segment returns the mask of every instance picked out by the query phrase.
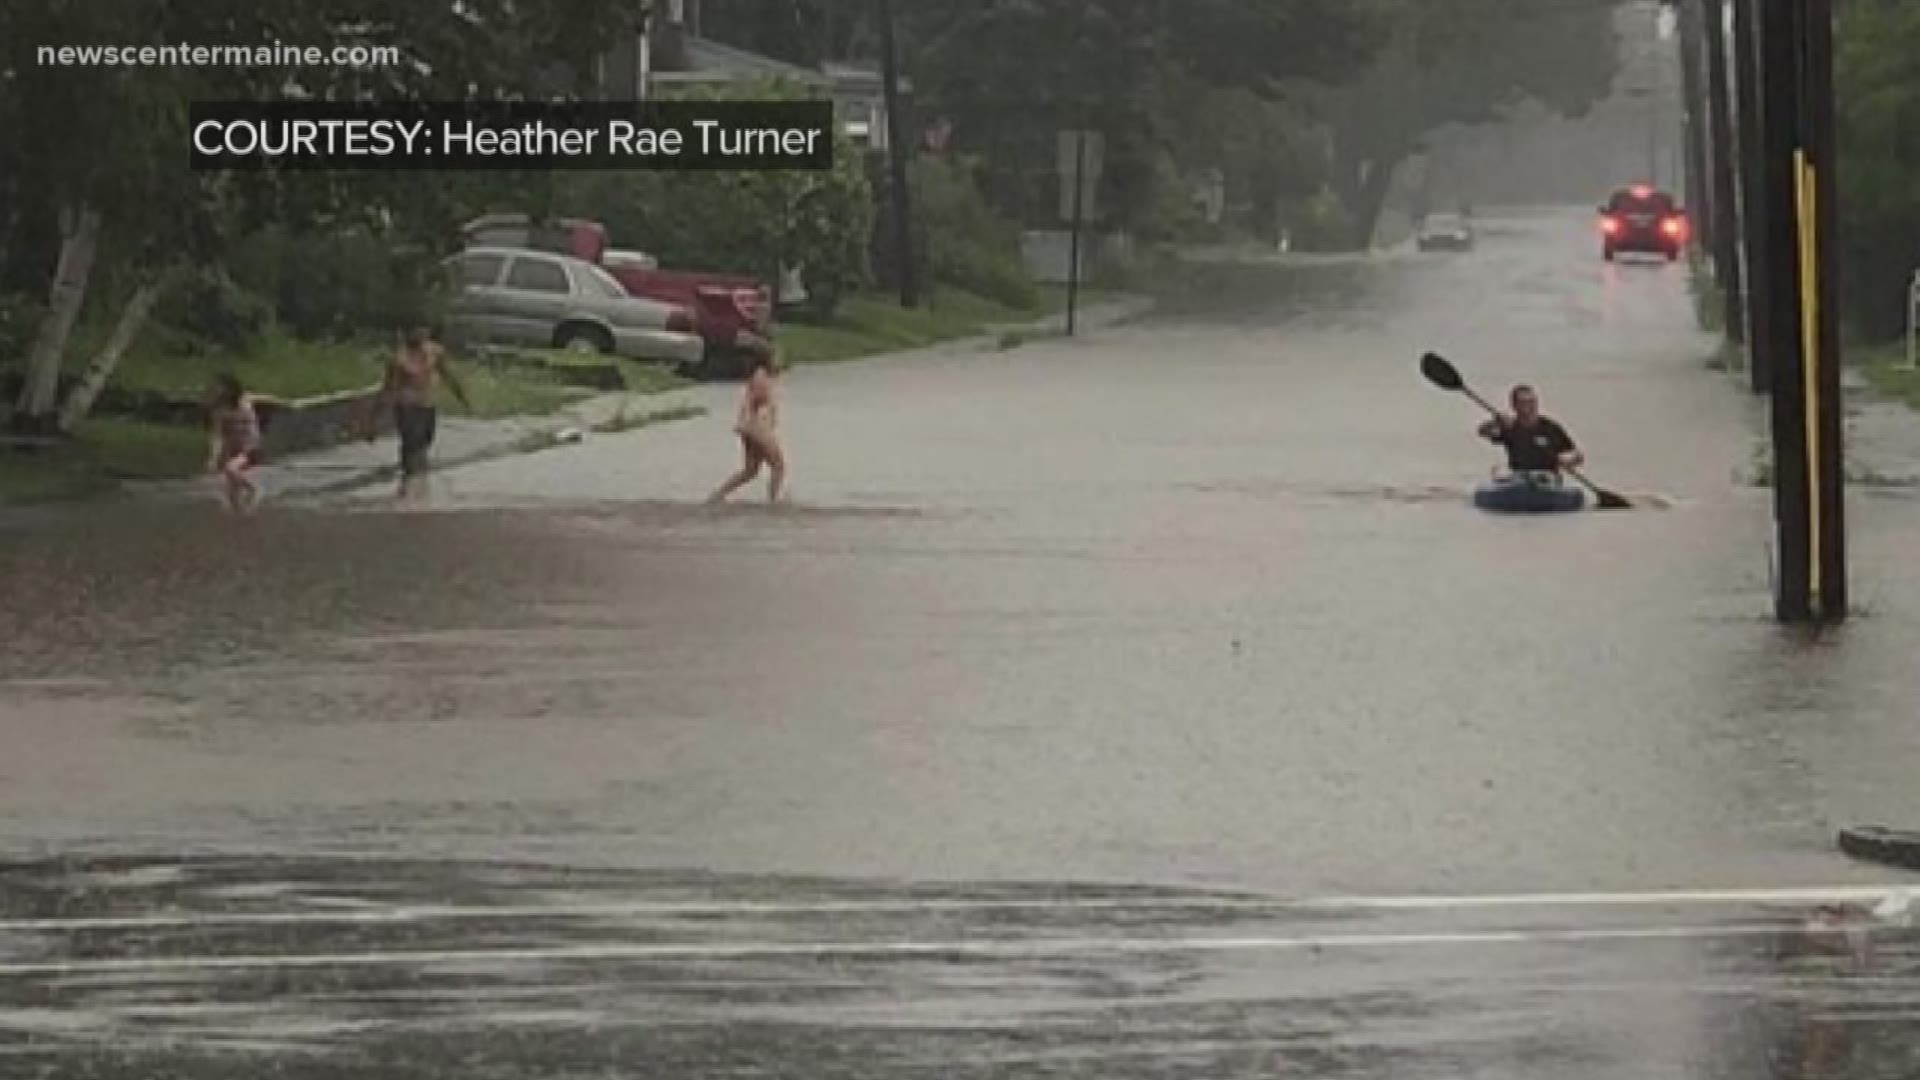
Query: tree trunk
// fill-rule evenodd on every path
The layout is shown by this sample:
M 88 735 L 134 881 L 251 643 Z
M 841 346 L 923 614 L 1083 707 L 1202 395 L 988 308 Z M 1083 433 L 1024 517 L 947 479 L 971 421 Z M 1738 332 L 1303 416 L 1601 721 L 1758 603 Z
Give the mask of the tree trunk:
M 1354 201 L 1347 205 L 1354 231 L 1352 241 L 1356 250 L 1365 251 L 1370 249 L 1393 177 L 1398 165 L 1398 160 L 1375 159 L 1366 163 L 1364 173 L 1354 194 Z
M 26 376 L 14 419 L 15 427 L 41 431 L 51 427 L 63 357 L 73 324 L 84 302 L 89 278 L 95 259 L 101 223 L 100 214 L 88 205 L 63 209 L 61 216 L 62 247 L 46 313 L 28 361 Z
M 144 326 L 164 286 L 165 278 L 161 277 L 142 284 L 127 302 L 107 343 L 90 361 L 79 380 L 68 393 L 59 415 L 58 426 L 61 433 L 71 433 L 80 422 L 86 418 L 99 394 L 104 389 L 123 356 Z

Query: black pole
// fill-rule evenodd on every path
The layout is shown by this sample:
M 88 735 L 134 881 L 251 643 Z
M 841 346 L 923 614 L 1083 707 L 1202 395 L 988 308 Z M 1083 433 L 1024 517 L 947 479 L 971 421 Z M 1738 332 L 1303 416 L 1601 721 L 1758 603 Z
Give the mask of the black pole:
M 1073 192 L 1066 332 L 1069 337 L 1075 335 L 1078 284 L 1080 275 L 1080 253 L 1084 208 L 1083 204 L 1085 183 L 1086 129 L 1079 129 L 1075 136 L 1075 166 L 1073 180 L 1074 188 Z
M 1766 326 L 1777 295 L 1769 254 L 1766 187 L 1765 182 L 1764 98 L 1759 75 L 1759 6 L 1762 0 L 1732 0 L 1735 20 L 1732 48 L 1734 62 L 1737 114 L 1736 142 L 1740 159 L 1742 242 L 1746 292 L 1745 320 L 1750 388 L 1754 394 L 1770 393 L 1772 384 L 1772 339 Z
M 894 243 L 900 302 L 906 308 L 917 307 L 920 299 L 917 268 L 913 254 L 907 149 L 902 140 L 895 27 L 891 0 L 878 0 L 882 48 L 883 104 L 886 114 L 887 148 L 891 181 Z
M 1801 44 L 1795 9 L 1801 0 L 1759 0 L 1760 69 L 1762 93 L 1764 220 L 1771 290 L 1765 322 L 1771 368 L 1773 468 L 1778 569 L 1776 576 L 1776 616 L 1783 622 L 1805 622 L 1813 616 L 1813 513 L 1808 433 L 1807 355 L 1803 338 L 1803 279 L 1801 274 L 1800 149 L 1799 141 Z
M 1815 445 L 1812 465 L 1815 481 L 1815 603 L 1822 622 L 1841 622 L 1848 616 L 1844 507 L 1845 485 L 1837 242 L 1836 115 L 1833 77 L 1832 0 L 1806 0 L 1796 6 L 1802 21 L 1802 144 L 1807 157 L 1812 188 L 1808 228 L 1813 229 L 1812 256 L 1808 286 L 1815 300 L 1815 328 L 1809 339 L 1815 351 L 1809 361 L 1816 364 L 1811 382 Z
M 1723 320 L 1726 336 L 1737 345 L 1746 341 L 1744 285 L 1739 249 L 1740 217 L 1736 199 L 1736 153 L 1732 135 L 1731 101 L 1729 97 L 1725 0 L 1702 0 L 1708 83 L 1710 165 L 1714 222 L 1713 257 L 1716 278 L 1722 289 L 1724 304 Z
M 1698 19 L 1699 7 L 1697 0 L 1684 0 L 1678 14 L 1683 101 L 1682 110 L 1684 169 L 1684 190 L 1690 216 L 1695 223 L 1692 242 L 1711 251 L 1713 225 L 1712 200 L 1707 193 L 1707 160 L 1703 78 L 1702 71 L 1702 34 Z

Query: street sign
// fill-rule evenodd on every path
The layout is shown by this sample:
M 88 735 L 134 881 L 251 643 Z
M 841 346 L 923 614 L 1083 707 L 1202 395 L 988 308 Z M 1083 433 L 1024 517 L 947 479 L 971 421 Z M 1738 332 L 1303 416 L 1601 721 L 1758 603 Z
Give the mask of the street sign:
M 1057 144 L 1057 167 L 1060 180 L 1060 216 L 1062 221 L 1071 222 L 1075 219 L 1075 176 L 1080 178 L 1079 214 L 1084 219 L 1090 220 L 1098 217 L 1097 193 L 1103 166 L 1104 138 L 1099 132 L 1066 130 L 1059 133 Z

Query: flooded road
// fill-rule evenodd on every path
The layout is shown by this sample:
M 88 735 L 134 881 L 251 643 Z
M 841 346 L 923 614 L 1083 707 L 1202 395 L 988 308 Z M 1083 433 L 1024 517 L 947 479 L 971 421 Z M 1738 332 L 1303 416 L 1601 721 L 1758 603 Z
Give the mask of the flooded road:
M 1757 403 L 1706 363 L 1680 268 L 1602 264 L 1581 213 L 1491 220 L 1474 254 L 1200 269 L 1151 320 L 1082 339 L 802 370 L 784 388 L 795 506 L 695 505 L 734 466 L 730 388 L 712 388 L 712 416 L 451 472 L 433 512 L 392 513 L 374 494 L 273 511 L 239 529 L 195 508 L 113 508 L 0 532 L 1 843 L 22 865 L 0 879 L 0 1056 L 46 1076 L 684 1076 L 688 1075 L 1910 1077 L 1901 1032 L 1920 1026 L 1910 931 L 1878 929 L 1869 961 L 1797 933 L 1814 905 L 1896 877 L 1833 852 L 1839 824 L 1920 821 L 1920 734 L 1911 712 L 1920 582 L 1909 547 L 1920 503 L 1862 493 L 1854 517 L 1860 621 L 1816 642 L 1768 622 L 1769 492 L 1748 482 L 1763 429 Z M 1513 520 L 1471 512 L 1465 492 L 1494 465 L 1470 403 L 1424 384 L 1414 362 L 1426 348 L 1446 353 L 1487 397 L 1524 379 L 1587 450 L 1597 483 L 1671 500 L 1667 510 Z M 1852 1043 L 1846 1066 L 1792 1064 L 1807 1043 Z M 74 924 L 71 920 L 184 913 L 182 925 Z M 413 917 L 421 905 L 498 905 L 498 914 Z

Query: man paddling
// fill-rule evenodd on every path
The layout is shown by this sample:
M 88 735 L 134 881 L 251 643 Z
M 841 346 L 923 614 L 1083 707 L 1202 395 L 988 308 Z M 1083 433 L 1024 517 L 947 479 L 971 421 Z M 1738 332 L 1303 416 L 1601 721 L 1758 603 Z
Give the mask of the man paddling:
M 1564 469 L 1577 469 L 1584 464 L 1584 456 L 1577 448 L 1571 437 L 1559 423 L 1540 413 L 1538 396 L 1531 386 L 1522 384 L 1514 387 L 1509 398 L 1514 413 L 1487 420 L 1478 430 L 1480 436 L 1506 448 L 1509 469 L 1515 473 L 1552 473 L 1557 477 Z

